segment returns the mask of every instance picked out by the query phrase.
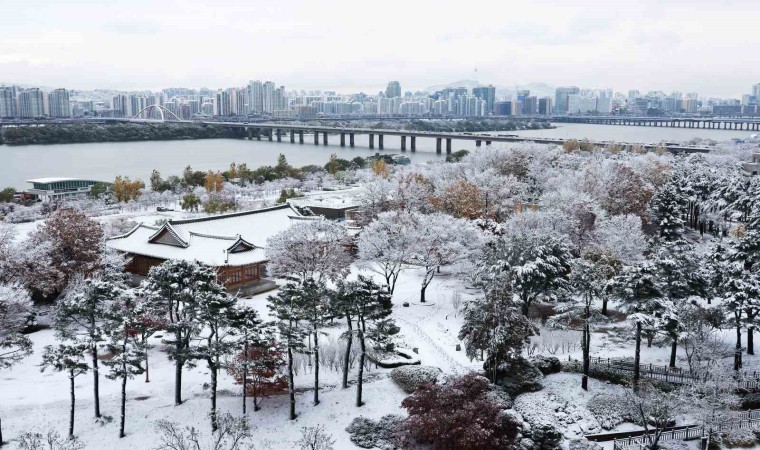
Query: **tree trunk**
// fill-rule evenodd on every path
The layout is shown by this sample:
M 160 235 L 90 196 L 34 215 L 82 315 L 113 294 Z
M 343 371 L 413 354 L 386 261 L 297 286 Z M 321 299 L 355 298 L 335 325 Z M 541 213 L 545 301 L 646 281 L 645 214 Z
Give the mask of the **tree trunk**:
M 319 403 L 319 351 L 318 336 L 316 323 L 315 321 L 314 328 L 314 354 L 315 358 L 314 363 L 315 372 L 314 389 L 314 405 L 318 405 Z
M 181 405 L 182 403 L 181 391 L 182 371 L 183 362 L 181 358 L 178 358 L 175 362 L 175 406 Z
M 530 302 L 528 301 L 523 300 L 521 304 L 521 311 L 523 316 L 528 317 L 530 308 Z
M 208 366 L 211 372 L 211 410 L 210 414 L 212 430 L 212 433 L 218 431 L 217 412 L 217 371 L 218 373 L 217 365 L 209 359 Z
M 100 418 L 101 416 L 99 400 L 99 375 L 97 345 L 93 345 L 92 350 L 93 381 L 94 401 L 95 417 Z
M 74 375 L 74 370 L 70 370 L 70 410 L 69 433 L 69 438 L 73 438 L 74 434 L 74 428 L 75 406 L 75 398 Z
M 428 286 L 424 285 L 423 285 L 420 292 L 420 301 L 421 303 L 425 303 L 426 301 L 425 297 L 426 287 Z
M 752 326 L 748 327 L 747 342 L 747 354 L 750 355 L 754 355 L 754 335 L 753 337 L 754 332 L 754 328 L 755 327 Z
M 150 382 L 149 373 L 149 365 L 148 356 L 147 343 L 147 339 L 143 339 L 143 344 L 145 349 L 145 383 L 149 383 Z
M 589 324 L 590 316 L 590 308 L 587 303 L 585 310 L 585 317 L 582 337 L 583 365 L 582 390 L 588 390 L 588 383 L 590 364 L 590 328 Z
M 0 417 L 0 447 L 4 446 L 3 445 L 2 427 L 2 422 Z
M 741 323 L 740 318 L 736 315 L 736 340 L 734 362 L 734 370 L 739 371 L 742 365 L 741 342 Z
M 676 337 L 672 337 L 671 349 L 670 360 L 670 364 L 669 364 L 671 368 L 675 368 L 676 366 L 676 357 L 678 345 L 678 341 Z
M 654 333 L 653 333 L 650 331 L 649 330 L 646 334 L 647 340 L 647 348 L 651 348 L 652 346 L 653 341 L 654 337 Z
M 357 379 L 357 390 L 356 403 L 357 407 L 361 407 L 363 404 L 362 398 L 363 380 L 363 376 L 365 356 L 365 342 L 363 330 L 360 329 L 358 334 L 360 346 L 359 365 Z
M 126 363 L 122 363 L 122 369 L 124 373 L 122 377 L 121 390 L 120 420 L 120 428 L 119 437 L 121 438 L 125 437 L 125 414 L 126 396 L 127 374 L 127 370 Z
M 352 323 L 350 317 L 351 316 L 347 316 L 348 333 L 347 344 L 344 359 L 342 386 L 344 389 L 348 387 L 348 374 L 349 370 L 350 356 L 352 344 Z
M 608 299 L 605 295 L 602 300 L 602 308 L 601 313 L 606 316 L 608 315 Z
M 289 416 L 290 420 L 296 420 L 295 403 L 294 378 L 293 365 L 293 360 L 292 347 L 288 344 L 288 376 L 290 409 Z
M 248 343 L 247 340 L 244 344 L 244 351 L 243 356 L 244 354 L 243 365 L 243 374 L 242 385 L 243 389 L 242 394 L 242 410 L 244 416 L 246 414 L 246 410 L 247 404 L 246 406 L 247 390 L 247 369 L 248 347 Z
M 634 389 L 637 393 L 640 379 L 640 358 L 641 338 L 642 328 L 640 322 L 637 322 L 636 325 L 635 354 L 634 363 L 634 374 L 633 379 Z

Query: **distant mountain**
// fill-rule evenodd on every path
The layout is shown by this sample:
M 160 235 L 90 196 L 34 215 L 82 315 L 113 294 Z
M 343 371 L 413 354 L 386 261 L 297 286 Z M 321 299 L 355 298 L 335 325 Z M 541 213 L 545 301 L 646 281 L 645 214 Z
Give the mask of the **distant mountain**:
M 555 92 L 555 87 L 543 83 L 530 83 L 526 84 L 508 86 L 502 85 L 495 85 L 497 98 L 510 98 L 515 96 L 518 89 L 522 90 L 525 89 L 530 90 L 531 94 L 539 97 L 548 96 L 553 97 Z M 490 83 L 482 83 L 476 80 L 462 80 L 451 83 L 426 87 L 425 91 L 432 93 L 447 88 L 465 87 L 470 91 L 475 87 L 488 85 Z

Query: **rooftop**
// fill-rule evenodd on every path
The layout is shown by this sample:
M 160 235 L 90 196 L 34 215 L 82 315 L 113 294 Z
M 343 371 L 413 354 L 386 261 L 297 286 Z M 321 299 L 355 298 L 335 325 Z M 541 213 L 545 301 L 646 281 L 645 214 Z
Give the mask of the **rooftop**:
M 44 184 L 60 182 L 73 181 L 91 181 L 96 182 L 95 180 L 91 180 L 78 178 L 60 177 L 44 177 L 46 178 L 41 178 L 26 180 L 26 182 L 31 183 L 37 183 Z

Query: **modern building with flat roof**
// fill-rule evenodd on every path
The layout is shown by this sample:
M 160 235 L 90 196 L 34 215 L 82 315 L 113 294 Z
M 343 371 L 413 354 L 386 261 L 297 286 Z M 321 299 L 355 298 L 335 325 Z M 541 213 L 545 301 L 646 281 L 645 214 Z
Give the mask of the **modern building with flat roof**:
M 98 181 L 74 178 L 56 177 L 49 177 L 47 178 L 42 178 L 27 180 L 33 186 L 28 192 L 37 196 L 43 201 L 51 201 L 67 199 L 75 197 L 84 197 L 89 196 L 93 185 L 102 182 Z

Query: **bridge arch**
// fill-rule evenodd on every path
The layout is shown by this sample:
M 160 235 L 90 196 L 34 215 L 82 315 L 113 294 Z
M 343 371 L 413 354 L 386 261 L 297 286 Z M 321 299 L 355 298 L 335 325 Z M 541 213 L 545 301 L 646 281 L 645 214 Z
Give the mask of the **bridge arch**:
M 154 104 L 147 107 L 143 109 L 134 116 L 131 120 L 139 121 L 150 120 L 160 122 L 166 122 L 166 115 L 176 121 L 181 121 L 181 119 L 175 114 L 163 106 Z M 142 119 L 140 118 L 143 113 L 146 113 L 146 117 L 151 117 L 151 115 L 154 111 L 158 112 L 161 118 L 157 120 L 153 119 Z

